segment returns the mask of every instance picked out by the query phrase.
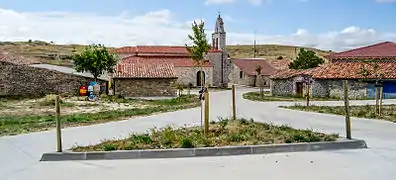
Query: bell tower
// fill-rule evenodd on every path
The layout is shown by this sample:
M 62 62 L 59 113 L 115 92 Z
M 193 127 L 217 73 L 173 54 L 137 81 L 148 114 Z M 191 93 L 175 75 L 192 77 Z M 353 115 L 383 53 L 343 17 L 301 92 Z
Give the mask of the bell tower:
M 213 34 L 212 35 L 212 48 L 216 50 L 221 50 L 226 51 L 226 33 L 224 27 L 224 23 L 222 18 L 220 14 L 221 13 L 219 13 L 217 18 L 215 26 L 215 30 Z
M 216 22 L 214 31 L 212 34 L 212 51 L 210 51 L 209 56 L 209 60 L 211 63 L 213 67 L 213 85 L 219 87 L 227 87 L 227 86 L 229 82 L 229 76 L 231 68 L 231 62 L 228 57 L 230 57 L 229 56 L 226 49 L 226 33 L 224 27 L 224 23 L 222 18 L 219 12 Z

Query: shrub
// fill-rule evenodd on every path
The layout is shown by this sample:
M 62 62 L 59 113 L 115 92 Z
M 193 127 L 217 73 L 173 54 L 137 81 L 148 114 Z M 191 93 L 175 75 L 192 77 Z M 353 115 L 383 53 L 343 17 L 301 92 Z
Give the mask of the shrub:
M 192 140 L 190 138 L 186 137 L 182 139 L 180 143 L 180 147 L 183 148 L 193 148 L 195 147 Z

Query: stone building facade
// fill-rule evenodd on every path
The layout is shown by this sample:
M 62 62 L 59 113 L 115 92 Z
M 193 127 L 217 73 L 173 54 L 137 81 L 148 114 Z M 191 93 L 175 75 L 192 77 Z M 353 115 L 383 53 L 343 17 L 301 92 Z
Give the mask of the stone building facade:
M 69 74 L 43 68 L 32 67 L 27 65 L 16 64 L 8 62 L 0 61 L 0 96 L 27 96 L 31 97 L 36 96 L 42 96 L 48 94 L 56 94 L 79 95 L 79 89 L 81 85 L 87 85 L 94 79 L 92 78 L 76 75 Z M 107 82 L 103 80 L 98 81 L 102 84 Z
M 276 68 L 275 68 L 269 63 L 264 59 L 260 58 L 246 58 L 242 59 L 232 59 L 232 64 L 231 73 L 229 74 L 229 78 L 231 82 L 231 83 L 236 84 L 248 86 L 256 86 L 269 87 L 270 83 L 270 78 L 269 80 L 270 75 L 276 71 Z M 260 76 L 259 74 L 258 76 L 257 67 L 261 67 Z
M 176 73 L 174 68 L 172 64 L 162 63 L 130 63 L 128 64 L 119 64 L 117 67 L 117 71 L 113 77 L 114 83 L 114 89 L 115 95 L 129 98 L 138 97 L 146 97 L 165 96 L 172 97 L 176 96 L 176 89 L 174 85 L 177 79 Z
M 309 78 L 313 81 L 310 87 L 310 95 L 314 97 L 322 97 L 343 98 L 343 80 L 347 80 L 349 92 L 348 96 L 352 99 L 369 98 L 375 98 L 375 89 L 374 84 L 378 83 L 383 85 L 383 94 L 384 98 L 396 97 L 396 73 L 395 69 L 396 65 L 396 43 L 392 42 L 384 42 L 367 46 L 342 52 L 331 54 L 325 57 L 329 60 L 329 63 L 316 68 L 305 70 L 286 70 L 280 71 L 272 75 L 271 90 L 274 95 L 286 95 L 301 96 L 302 92 L 305 88 L 305 78 Z
M 310 78 L 309 76 L 299 75 L 301 76 L 290 77 L 288 78 L 272 79 L 271 84 L 271 89 L 272 95 L 279 96 L 286 96 L 305 97 L 307 92 L 306 91 L 307 85 L 304 81 L 305 78 Z M 309 87 L 310 93 L 310 97 L 328 97 L 336 99 L 343 99 L 344 94 L 342 81 L 338 80 L 318 79 L 313 79 Z M 368 93 L 367 88 L 369 84 L 356 80 L 348 80 L 348 96 L 352 99 L 357 99 L 366 98 Z
M 164 97 L 168 97 L 166 96 L 172 97 L 176 96 L 176 92 L 174 87 L 172 86 L 176 80 L 176 78 L 114 78 L 115 91 L 115 95 L 119 95 L 123 97 L 129 98 L 138 97 L 153 97 L 157 96 Z
M 191 57 L 185 46 L 130 46 L 116 49 L 115 52 L 122 58 L 123 58 L 120 64 L 129 63 L 127 64 L 142 63 L 160 63 L 165 62 L 173 65 L 177 76 L 178 77 L 177 82 L 182 83 L 187 87 L 190 83 L 194 86 L 201 86 L 201 69 L 198 64 Z M 226 87 L 230 81 L 229 80 L 229 75 L 231 72 L 232 64 L 226 49 L 226 34 L 222 17 L 219 15 L 217 19 L 214 32 L 212 35 L 212 49 L 205 56 L 204 63 L 202 68 L 204 75 L 205 84 L 207 83 L 213 87 Z

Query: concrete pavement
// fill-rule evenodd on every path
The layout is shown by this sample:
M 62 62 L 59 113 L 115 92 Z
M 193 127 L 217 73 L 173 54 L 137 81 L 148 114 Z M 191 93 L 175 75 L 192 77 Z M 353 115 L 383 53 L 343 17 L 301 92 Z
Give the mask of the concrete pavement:
M 55 151 L 56 147 L 55 131 L 42 132 L 16 136 L 0 138 L 0 180 L 9 180 L 30 179 L 34 180 L 93 179 L 97 180 L 110 178 L 119 179 L 127 177 L 141 179 L 200 179 L 204 178 L 239 179 L 251 177 L 256 179 L 266 177 L 272 179 L 380 179 L 386 180 L 395 178 L 396 172 L 396 124 L 384 121 L 352 118 L 352 137 L 365 139 L 370 149 L 363 150 L 323 152 L 296 153 L 231 157 L 170 159 L 105 161 L 85 162 L 38 162 L 42 153 Z M 200 108 L 187 110 L 103 124 L 85 127 L 70 128 L 63 130 L 63 139 L 64 147 L 69 148 L 76 144 L 84 145 L 97 143 L 104 139 L 118 138 L 127 136 L 131 132 L 142 132 L 154 126 L 161 127 L 168 124 L 183 125 L 200 124 Z M 309 128 L 324 132 L 345 134 L 344 123 L 344 118 L 340 116 L 296 111 L 278 108 L 277 105 L 292 105 L 296 103 L 276 102 L 254 102 L 243 100 L 240 94 L 253 90 L 240 87 L 237 91 L 237 113 L 239 117 L 253 118 L 257 121 L 270 122 L 277 124 L 288 124 L 297 128 Z M 211 120 L 231 115 L 231 91 L 211 92 Z M 316 104 L 335 105 L 342 105 L 343 101 L 338 102 L 319 102 Z M 373 104 L 375 101 L 352 101 L 351 104 Z M 385 100 L 385 103 L 396 103 L 396 100 Z

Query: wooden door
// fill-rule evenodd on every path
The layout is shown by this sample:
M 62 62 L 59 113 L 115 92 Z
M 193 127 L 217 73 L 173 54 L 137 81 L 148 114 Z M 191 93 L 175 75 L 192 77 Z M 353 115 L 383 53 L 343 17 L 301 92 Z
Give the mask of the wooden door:
M 303 83 L 301 82 L 296 82 L 296 96 L 301 97 L 303 97 Z

